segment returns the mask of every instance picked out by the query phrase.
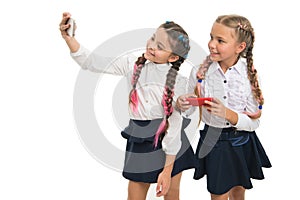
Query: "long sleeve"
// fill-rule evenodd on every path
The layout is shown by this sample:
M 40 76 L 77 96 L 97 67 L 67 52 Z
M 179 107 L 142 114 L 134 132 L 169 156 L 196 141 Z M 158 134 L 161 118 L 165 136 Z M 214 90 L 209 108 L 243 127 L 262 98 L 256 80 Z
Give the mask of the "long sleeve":
M 236 129 L 238 130 L 253 131 L 258 128 L 260 123 L 259 119 L 252 119 L 245 114 L 241 113 L 238 113 L 238 121 L 236 125 L 234 127 L 238 128 Z
M 260 121 L 259 119 L 252 119 L 247 115 L 243 113 L 239 112 L 238 115 L 238 121 L 236 125 L 233 127 L 235 127 L 239 130 L 253 131 L 259 127 Z M 252 93 L 253 92 L 251 92 L 248 98 L 247 103 L 245 107 L 245 110 L 252 113 L 256 112 L 258 108 L 258 104 L 255 99 Z
M 133 113 L 131 109 L 128 109 L 130 119 L 141 120 L 151 120 L 165 117 L 162 105 L 163 90 L 166 80 L 166 76 L 171 66 L 168 64 L 158 64 L 151 62 L 146 62 L 143 68 L 136 86 L 136 90 L 138 94 L 138 108 L 136 113 Z M 82 69 L 94 72 L 125 76 L 128 84 L 129 93 L 132 87 L 131 84 L 134 62 L 138 59 L 131 57 L 122 57 L 115 59 L 107 58 L 96 52 L 91 52 L 83 46 L 81 44 L 79 50 L 71 55 L 77 64 L 81 66 Z M 181 145 L 181 133 L 182 117 L 179 112 L 174 109 L 173 113 L 169 119 L 169 129 L 162 142 L 163 149 L 167 155 L 176 155 L 180 149 Z M 179 95 L 185 94 L 187 87 L 187 78 L 178 74 L 176 79 L 175 90 L 173 99 L 173 103 L 175 102 Z
M 186 91 L 185 94 L 189 94 L 194 93 L 194 90 L 196 86 L 197 80 L 196 74 L 198 70 L 198 66 L 193 66 L 193 68 L 191 70 L 189 77 L 187 89 L 187 93 Z M 186 117 L 189 118 L 190 114 L 191 115 L 197 110 L 195 106 L 191 106 L 191 108 L 181 113 Z
M 83 46 L 81 44 L 80 47 L 78 51 L 74 53 L 71 53 L 71 56 L 75 61 L 82 69 L 87 70 L 94 72 L 100 73 L 104 73 L 116 75 L 120 75 L 124 76 L 128 74 L 133 68 L 134 67 L 129 64 L 129 59 L 121 57 L 122 58 L 116 58 L 102 56 L 100 52 L 95 51 L 91 52 Z
M 199 66 L 193 66 L 193 68 L 192 68 L 189 76 L 188 87 L 188 93 L 194 93 L 194 90 L 196 86 L 197 81 L 197 77 L 196 76 Z
M 182 123 L 183 117 L 182 119 L 181 113 L 174 109 L 173 112 L 169 119 L 169 127 L 167 131 L 167 133 L 164 137 L 162 142 L 163 150 L 167 155 L 176 155 L 179 151 L 181 147 L 181 133 Z M 186 94 L 187 90 L 188 83 L 188 79 L 184 76 L 178 75 L 176 79 L 175 89 L 175 93 L 173 99 L 173 108 L 174 108 L 176 103 L 175 103 L 177 99 L 180 95 Z
M 167 133 L 163 139 L 162 143 L 163 149 L 167 155 L 176 155 L 179 151 L 181 147 L 181 135 L 182 121 L 183 119 L 180 113 L 175 108 L 172 114 L 169 119 L 169 127 L 167 131 Z M 186 94 L 187 90 L 188 83 L 188 79 L 184 76 L 178 75 L 176 79 L 175 89 L 175 93 L 173 99 L 173 107 L 174 109 L 176 103 L 175 103 L 177 99 L 180 95 Z
M 181 135 L 182 121 L 182 117 L 178 111 L 174 110 L 172 115 L 170 116 L 169 121 L 169 127 L 166 134 L 163 139 L 162 143 L 162 147 L 164 152 L 169 155 L 176 155 L 179 151 L 181 147 Z
M 249 79 L 247 73 L 247 66 L 244 60 L 240 59 L 236 64 L 227 70 L 225 75 L 217 62 L 213 63 L 206 74 L 205 80 L 201 83 L 201 92 L 206 96 L 210 96 L 214 98 L 217 98 L 227 107 L 238 114 L 238 120 L 237 124 L 230 124 L 230 122 L 222 118 L 215 116 L 210 113 L 204 108 L 202 114 L 202 119 L 206 124 L 217 127 L 224 128 L 233 126 L 237 128 L 237 130 L 253 131 L 259 127 L 259 119 L 254 120 L 247 116 L 244 112 L 246 111 L 252 113 L 256 112 L 258 108 L 258 104 L 253 95 Z

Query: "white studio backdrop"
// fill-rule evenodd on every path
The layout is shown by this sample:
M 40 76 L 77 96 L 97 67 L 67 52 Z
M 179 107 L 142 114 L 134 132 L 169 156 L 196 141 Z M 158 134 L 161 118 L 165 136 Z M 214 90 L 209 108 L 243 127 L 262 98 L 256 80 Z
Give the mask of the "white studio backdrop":
M 155 28 L 165 21 L 171 20 L 181 25 L 189 34 L 190 38 L 206 50 L 212 24 L 218 15 L 233 13 L 243 15 L 250 20 L 255 30 L 256 36 L 254 47 L 254 62 L 261 79 L 265 102 L 261 124 L 257 133 L 274 167 L 264 170 L 265 180 L 253 181 L 254 188 L 246 192 L 246 199 L 293 199 L 297 186 L 294 181 L 299 180 L 297 151 L 299 134 L 297 127 L 299 108 L 297 104 L 297 74 L 298 70 L 297 57 L 299 28 L 297 27 L 299 15 L 295 5 L 296 1 L 275 1 L 271 2 L 253 1 L 246 2 L 237 0 L 192 2 L 182 1 L 127 1 L 113 0 L 105 2 L 93 1 L 43 1 L 31 0 L 27 1 L 11 0 L 0 6 L 1 33 L 0 38 L 1 63 L 0 84 L 1 97 L 0 106 L 0 161 L 0 199 L 6 200 L 29 199 L 35 200 L 58 199 L 86 199 L 90 200 L 107 199 L 126 199 L 127 191 L 127 180 L 122 177 L 121 172 L 100 162 L 87 151 L 78 134 L 73 114 L 73 93 L 80 67 L 69 57 L 69 51 L 57 28 L 63 12 L 71 12 L 77 23 L 78 28 L 76 34 L 77 39 L 88 48 L 92 50 L 115 35 L 132 30 L 146 28 Z M 112 134 L 106 137 L 117 149 L 124 150 L 126 141 L 119 135 L 120 129 L 111 115 L 112 109 L 111 104 L 114 87 L 118 84 L 119 78 L 107 76 L 95 89 L 95 114 L 99 123 Z M 181 200 L 209 199 L 205 178 L 198 181 L 192 180 L 193 170 L 183 172 L 181 187 Z M 150 187 L 148 200 L 156 199 L 154 187 Z M 197 140 L 197 135 L 191 141 L 195 147 Z M 188 76 L 189 68 L 180 72 Z

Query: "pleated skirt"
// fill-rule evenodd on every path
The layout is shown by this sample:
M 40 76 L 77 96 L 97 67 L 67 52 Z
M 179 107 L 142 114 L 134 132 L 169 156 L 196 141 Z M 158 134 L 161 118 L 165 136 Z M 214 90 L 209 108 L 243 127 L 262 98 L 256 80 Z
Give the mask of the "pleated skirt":
M 223 129 L 211 127 L 205 125 L 204 129 L 200 131 L 200 136 L 198 145 L 196 151 L 196 167 L 194 175 L 194 179 L 199 179 L 207 175 L 207 188 L 210 193 L 219 195 L 228 192 L 233 186 L 242 186 L 246 189 L 251 189 L 253 186 L 250 179 L 264 179 L 264 176 L 262 168 L 271 168 L 271 163 L 260 141 L 255 132 L 237 131 L 233 128 L 227 128 Z

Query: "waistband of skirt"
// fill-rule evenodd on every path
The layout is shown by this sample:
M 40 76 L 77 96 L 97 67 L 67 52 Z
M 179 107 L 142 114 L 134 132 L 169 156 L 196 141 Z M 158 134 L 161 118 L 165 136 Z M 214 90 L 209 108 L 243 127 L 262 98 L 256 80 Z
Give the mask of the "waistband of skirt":
M 206 124 L 205 123 L 204 130 L 208 130 L 206 129 L 211 128 L 218 130 L 220 130 L 222 133 L 235 132 L 237 131 L 237 128 L 233 127 L 220 128 L 218 127 L 210 126 Z
M 237 130 L 235 127 L 219 128 L 207 125 L 206 123 L 204 127 L 204 129 L 206 133 L 208 129 L 211 129 L 211 133 L 212 132 L 215 134 L 219 135 L 219 139 L 217 140 L 231 140 L 232 138 L 247 137 L 249 136 L 249 133 L 253 133 L 252 132 L 241 130 Z

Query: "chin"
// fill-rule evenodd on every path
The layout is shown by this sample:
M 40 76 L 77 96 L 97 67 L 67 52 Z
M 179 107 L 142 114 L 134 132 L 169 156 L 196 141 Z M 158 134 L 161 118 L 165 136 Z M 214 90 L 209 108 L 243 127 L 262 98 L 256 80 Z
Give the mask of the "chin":
M 148 60 L 152 58 L 151 57 L 148 53 L 144 53 L 144 57 Z
M 144 54 L 144 57 L 149 61 L 154 62 L 155 58 L 154 60 L 153 56 L 150 56 L 146 54 Z
M 219 60 L 219 56 L 215 55 L 210 55 L 210 59 L 213 61 L 215 61 L 215 62 Z

